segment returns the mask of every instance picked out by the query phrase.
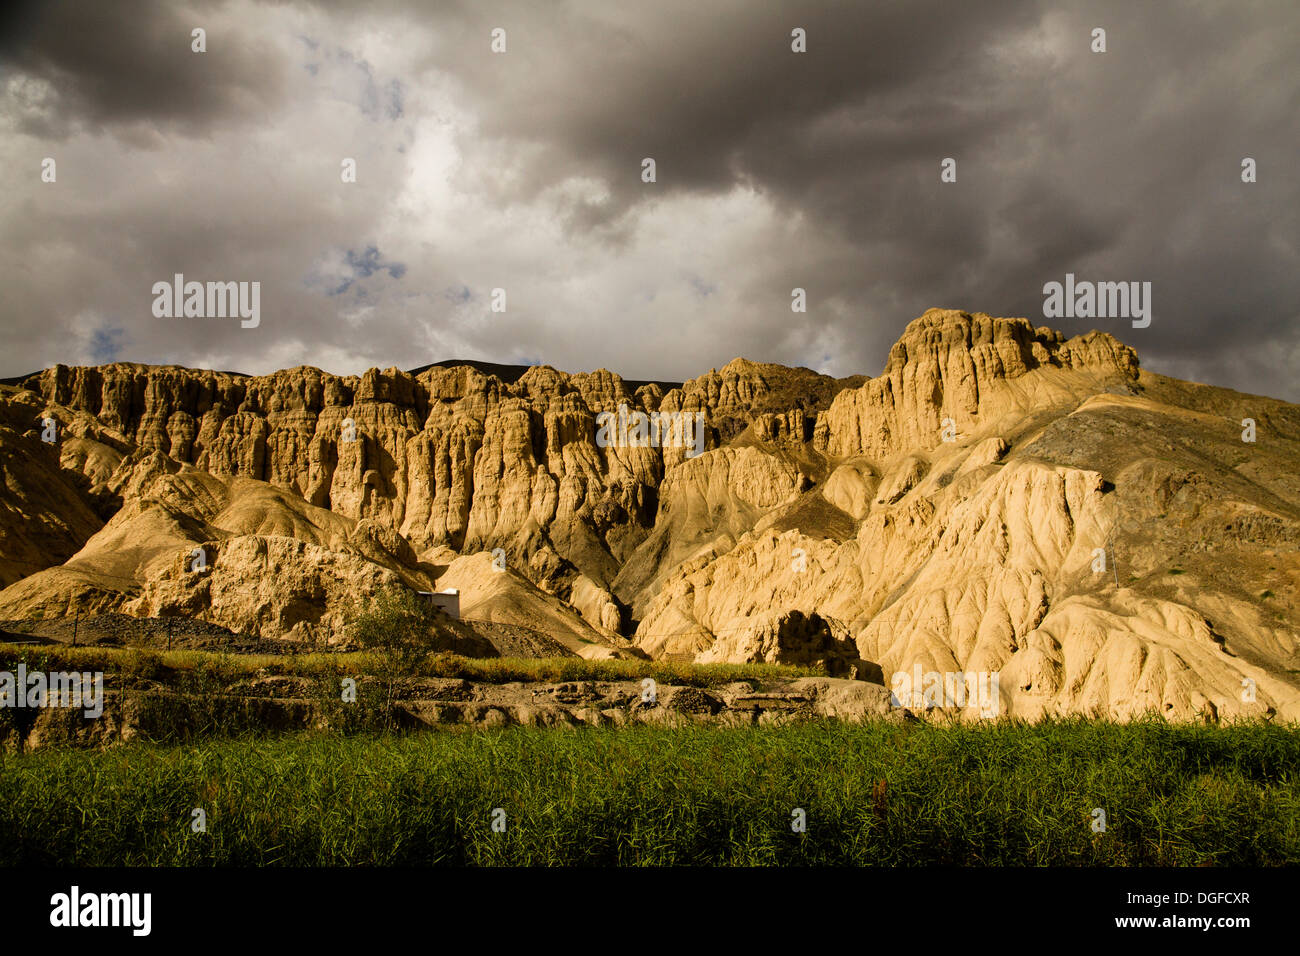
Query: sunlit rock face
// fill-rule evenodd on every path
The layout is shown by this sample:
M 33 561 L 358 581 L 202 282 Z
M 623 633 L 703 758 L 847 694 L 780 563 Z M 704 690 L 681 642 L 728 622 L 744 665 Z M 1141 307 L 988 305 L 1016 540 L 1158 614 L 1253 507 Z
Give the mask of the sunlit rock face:
M 336 642 L 352 602 L 399 583 L 422 591 L 457 586 L 466 615 L 546 633 L 542 644 L 589 656 L 636 655 L 698 661 L 805 661 L 876 683 L 910 672 L 998 674 L 997 712 L 1031 717 L 1070 712 L 1129 717 L 1151 711 L 1184 720 L 1270 713 L 1299 718 L 1300 408 L 1283 402 L 1173 380 L 1141 370 L 1135 350 L 1098 331 L 1070 339 L 1021 319 L 932 309 L 906 326 L 878 377 L 842 379 L 739 359 L 688 382 L 630 385 L 611 371 L 572 374 L 537 366 L 508 381 L 466 365 L 341 377 L 304 366 L 263 376 L 133 365 L 48 369 L 0 392 L 4 480 L 0 496 L 0 619 L 102 612 L 192 616 L 263 638 Z M 600 420 L 622 407 L 629 416 L 701 415 L 701 444 L 600 439 Z M 57 421 L 57 440 L 43 441 L 44 419 Z

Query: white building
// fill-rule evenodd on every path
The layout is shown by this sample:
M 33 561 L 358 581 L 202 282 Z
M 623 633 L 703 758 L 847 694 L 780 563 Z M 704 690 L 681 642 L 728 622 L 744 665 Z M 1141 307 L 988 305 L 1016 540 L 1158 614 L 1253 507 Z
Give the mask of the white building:
M 460 613 L 459 590 L 453 588 L 435 592 L 419 591 L 419 595 L 441 609 L 449 616 L 454 619 L 459 619 Z

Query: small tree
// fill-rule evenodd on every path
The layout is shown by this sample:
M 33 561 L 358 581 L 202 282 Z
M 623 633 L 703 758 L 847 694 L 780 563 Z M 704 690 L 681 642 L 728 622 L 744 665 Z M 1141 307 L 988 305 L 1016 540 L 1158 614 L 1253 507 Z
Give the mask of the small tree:
M 434 606 L 406 587 L 382 591 L 365 605 L 356 605 L 345 630 L 349 638 L 378 658 L 382 677 L 386 683 L 387 705 L 385 709 L 386 720 L 391 726 L 391 711 L 396 683 L 414 673 L 434 645 L 438 614 Z

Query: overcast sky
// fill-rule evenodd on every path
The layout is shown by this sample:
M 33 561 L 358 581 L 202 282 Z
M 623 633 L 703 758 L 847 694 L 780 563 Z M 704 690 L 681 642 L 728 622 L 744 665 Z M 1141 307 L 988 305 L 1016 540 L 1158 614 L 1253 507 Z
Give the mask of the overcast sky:
M 629 378 L 690 378 L 739 356 L 842 374 L 877 374 L 905 324 L 931 306 L 1027 317 L 1074 334 L 1098 327 L 1133 345 L 1151 370 L 1300 401 L 1300 4 L 1275 2 L 1064 2 L 797 2 L 701 0 L 546 2 L 42 2 L 0 24 L 0 321 L 0 377 L 48 366 L 121 360 L 260 372 L 308 363 L 337 373 L 458 358 L 617 371 Z M 1152 282 L 1152 321 L 1045 319 L 1043 285 L 1066 277 Z M 190 280 L 260 281 L 261 325 L 248 330 L 233 318 L 155 318 L 151 286 L 178 273 Z M 791 288 L 807 289 L 808 312 L 791 312 Z M 1257 183 L 1242 183 L 1242 158 L 1257 161 Z M 941 183 L 941 161 L 955 158 L 957 182 Z M 807 53 L 791 52 L 792 29 L 806 30 Z M 642 182 L 642 158 L 655 158 L 657 182 Z M 357 182 L 341 182 L 343 159 L 356 159 Z M 1092 53 L 1094 27 L 1106 29 L 1106 53 Z M 496 287 L 506 289 L 506 313 L 489 310 Z M 493 28 L 505 29 L 506 53 L 491 52 Z M 205 29 L 207 53 L 191 51 L 193 29 Z M 40 178 L 45 157 L 56 160 L 56 182 Z

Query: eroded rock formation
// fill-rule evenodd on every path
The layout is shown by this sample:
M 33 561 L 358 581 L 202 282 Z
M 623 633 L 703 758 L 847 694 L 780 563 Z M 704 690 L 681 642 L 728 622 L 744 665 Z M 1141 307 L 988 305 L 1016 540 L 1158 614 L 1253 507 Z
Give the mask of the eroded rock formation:
M 48 369 L 0 392 L 4 482 L 0 497 L 0 619 L 106 612 L 190 616 L 264 638 L 334 642 L 351 602 L 398 583 L 421 590 L 460 587 L 463 606 L 491 621 L 534 627 L 583 656 L 638 654 L 701 661 L 800 660 L 887 683 L 894 672 L 999 672 L 1002 712 L 1025 716 L 1074 711 L 1126 717 L 1153 710 L 1183 719 L 1276 713 L 1299 718 L 1300 406 L 1151 375 L 1128 346 L 1099 331 L 1071 339 L 1023 320 L 934 309 L 907 325 L 879 377 L 844 380 L 739 359 L 680 386 L 630 385 L 608 370 L 572 375 L 538 366 L 509 382 L 466 365 L 340 377 L 305 366 L 262 376 L 131 365 Z M 702 456 L 677 447 L 601 447 L 596 417 L 621 405 L 640 412 L 703 412 L 708 425 Z M 58 441 L 41 441 L 42 418 L 58 421 Z M 1256 421 L 1256 441 L 1242 442 L 1242 419 Z

